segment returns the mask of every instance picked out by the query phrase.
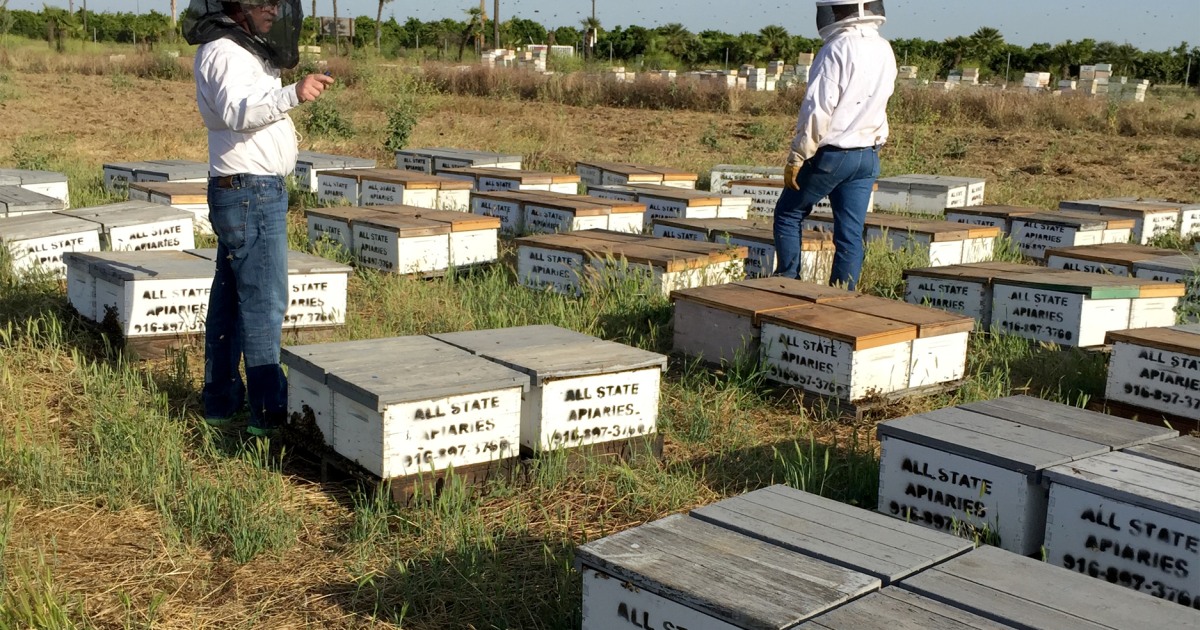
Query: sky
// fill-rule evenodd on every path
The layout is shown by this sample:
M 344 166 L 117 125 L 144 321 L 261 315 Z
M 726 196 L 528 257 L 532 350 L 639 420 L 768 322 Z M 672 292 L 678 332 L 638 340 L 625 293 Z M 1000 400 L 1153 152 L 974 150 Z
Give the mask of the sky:
M 1200 46 L 1200 0 L 884 0 L 890 19 L 885 31 L 889 38 L 918 37 L 937 40 L 971 33 L 983 25 L 998 28 L 1009 42 L 1023 45 L 1089 38 L 1132 44 L 1144 49 L 1162 50 L 1186 41 Z M 635 24 L 649 27 L 677 21 L 693 31 L 716 29 L 728 32 L 755 32 L 769 24 L 781 24 L 793 34 L 815 37 L 813 0 L 595 0 L 597 16 L 605 27 Z M 501 20 L 515 15 L 553 26 L 576 25 L 592 11 L 590 0 L 501 0 Z M 467 8 L 478 5 L 478 0 L 393 0 L 384 8 L 384 17 L 395 16 L 400 22 L 412 16 L 425 21 L 449 17 L 462 20 Z M 87 0 L 90 11 L 169 11 L 169 0 Z M 339 0 L 339 15 L 376 15 L 378 0 Z M 38 10 L 44 5 L 67 7 L 67 0 L 9 0 L 9 8 Z M 317 0 L 318 13 L 332 15 L 332 0 Z M 306 13 L 311 11 L 311 0 L 301 0 Z M 178 0 L 180 11 L 189 0 Z M 486 0 L 489 13 L 494 0 Z M 84 0 L 75 0 L 77 9 Z

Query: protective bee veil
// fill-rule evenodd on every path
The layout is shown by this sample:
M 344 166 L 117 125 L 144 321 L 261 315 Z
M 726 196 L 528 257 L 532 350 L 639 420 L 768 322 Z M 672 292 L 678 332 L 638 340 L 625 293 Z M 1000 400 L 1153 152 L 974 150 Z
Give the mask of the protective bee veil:
M 299 42 L 303 17 L 301 0 L 192 0 L 183 15 L 183 32 L 188 44 L 199 45 L 225 38 L 230 39 L 280 70 L 293 68 L 299 63 Z
M 818 31 L 821 37 L 826 39 L 840 28 L 858 24 L 873 24 L 880 25 L 887 21 L 883 0 L 864 1 L 860 0 L 817 0 L 817 15 L 816 20 Z

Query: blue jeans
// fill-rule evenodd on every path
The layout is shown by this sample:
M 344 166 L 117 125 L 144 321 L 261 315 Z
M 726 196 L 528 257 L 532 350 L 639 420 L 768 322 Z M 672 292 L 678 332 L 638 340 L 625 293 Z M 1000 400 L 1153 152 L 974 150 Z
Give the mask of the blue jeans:
M 776 276 L 800 278 L 802 223 L 812 211 L 814 205 L 825 197 L 829 197 L 834 217 L 834 234 L 835 252 L 829 284 L 855 289 L 861 273 L 864 254 L 864 223 L 874 184 L 880 173 L 880 160 L 877 148 L 851 149 L 824 147 L 802 166 L 797 179 L 800 190 L 785 189 L 777 202 L 774 217 L 774 234 L 777 258 Z
M 287 234 L 286 219 L 288 200 L 284 179 L 276 176 L 237 175 L 229 188 L 217 187 L 210 178 L 208 193 L 210 219 L 218 239 L 217 258 L 206 321 L 204 406 L 206 417 L 213 419 L 229 418 L 248 405 L 251 425 L 266 428 L 279 427 L 287 416 L 287 383 L 279 364 L 283 322 L 288 300 Z M 238 369 L 244 356 L 247 380 L 244 386 Z

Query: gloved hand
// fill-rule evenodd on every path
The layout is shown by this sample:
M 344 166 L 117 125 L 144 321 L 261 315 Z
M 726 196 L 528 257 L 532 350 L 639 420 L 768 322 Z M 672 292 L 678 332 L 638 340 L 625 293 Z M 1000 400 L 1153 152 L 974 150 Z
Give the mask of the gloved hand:
M 786 164 L 784 168 L 784 180 L 786 188 L 798 191 L 799 187 L 797 180 L 801 165 Z

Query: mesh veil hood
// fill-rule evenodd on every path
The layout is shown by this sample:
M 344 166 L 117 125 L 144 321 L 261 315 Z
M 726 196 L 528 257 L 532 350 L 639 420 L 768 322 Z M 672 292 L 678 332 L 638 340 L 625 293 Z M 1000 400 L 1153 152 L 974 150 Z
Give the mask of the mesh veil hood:
M 247 0 L 243 2 L 224 0 L 192 0 L 182 17 L 183 34 L 188 44 L 199 45 L 222 39 L 230 39 L 245 49 L 268 62 L 278 70 L 294 68 L 299 63 L 299 40 L 303 17 L 301 0 L 278 0 L 277 19 L 266 33 L 252 35 L 235 23 L 223 10 L 223 5 L 242 5 L 245 10 L 252 6 L 267 3 L 262 0 Z

